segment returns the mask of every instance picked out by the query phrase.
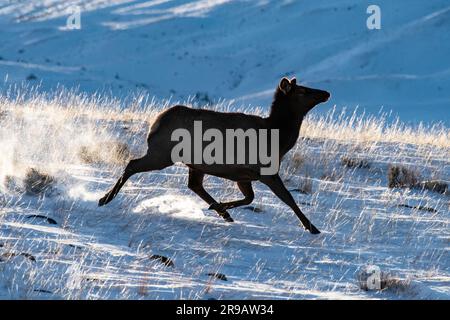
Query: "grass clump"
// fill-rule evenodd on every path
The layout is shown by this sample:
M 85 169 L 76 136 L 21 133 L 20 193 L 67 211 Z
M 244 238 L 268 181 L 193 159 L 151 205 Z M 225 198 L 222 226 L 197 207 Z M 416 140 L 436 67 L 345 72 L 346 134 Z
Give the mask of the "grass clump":
M 370 266 L 363 266 L 359 271 L 357 275 L 358 284 L 360 289 L 366 291 L 390 291 L 397 294 L 409 292 L 408 291 L 410 288 L 410 281 L 408 280 L 401 279 L 383 271 L 379 271 L 378 275 L 374 272 L 375 270 L 374 268 L 370 268 Z
M 444 182 L 440 181 L 431 180 L 429 181 L 423 181 L 419 183 L 417 187 L 423 189 L 443 194 L 448 194 L 448 184 Z
M 370 168 L 370 164 L 367 160 L 363 159 L 352 158 L 350 157 L 345 156 L 341 158 L 341 163 L 344 167 L 351 168 L 361 168 L 366 169 Z
M 289 191 L 298 192 L 304 194 L 313 194 L 313 187 L 312 180 L 308 177 L 303 177 L 299 179 L 295 188 Z
M 446 182 L 434 180 L 429 180 L 421 181 L 420 175 L 414 171 L 401 166 L 391 166 L 388 171 L 388 188 L 412 188 L 422 190 L 427 190 L 443 194 L 448 194 L 448 185 Z

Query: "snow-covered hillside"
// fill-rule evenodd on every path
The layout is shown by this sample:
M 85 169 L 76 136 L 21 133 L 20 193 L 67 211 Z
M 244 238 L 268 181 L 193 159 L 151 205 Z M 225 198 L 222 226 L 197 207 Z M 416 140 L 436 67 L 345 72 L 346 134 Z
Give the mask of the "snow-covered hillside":
M 450 5 L 447 0 L 414 0 L 402 1 L 378 0 L 382 15 L 382 30 L 368 30 L 366 26 L 367 8 L 371 1 L 347 0 L 334 1 L 324 0 L 256 0 L 246 1 L 212 0 L 178 1 L 164 0 L 36 0 L 30 1 L 0 0 L 0 75 L 2 79 L 8 74 L 9 83 L 21 82 L 28 78 L 33 83 L 42 81 L 44 91 L 56 87 L 58 83 L 90 92 L 101 90 L 111 91 L 116 96 L 127 94 L 132 90 L 143 90 L 161 98 L 174 97 L 178 99 L 196 95 L 204 100 L 237 99 L 240 103 L 267 106 L 270 101 L 273 88 L 282 75 L 295 75 L 307 84 L 328 90 L 334 96 L 330 102 L 319 107 L 315 112 L 327 112 L 331 106 L 365 109 L 373 114 L 383 107 L 385 111 L 392 110 L 405 121 L 416 123 L 421 122 L 442 121 L 449 125 L 450 83 Z M 71 5 L 81 6 L 81 30 L 64 30 Z
M 435 192 L 418 188 L 388 188 L 388 171 L 395 166 L 404 166 L 403 180 L 450 182 L 449 129 L 441 127 L 410 129 L 399 124 L 387 126 L 379 119 L 343 117 L 338 114 L 308 118 L 302 129 L 302 138 L 283 162 L 282 177 L 307 216 L 323 232 L 319 235 L 312 235 L 301 228 L 295 215 L 260 183 L 254 183 L 256 198 L 251 207 L 229 210 L 236 222 L 228 224 L 187 188 L 187 169 L 181 166 L 134 176 L 115 200 L 103 208 L 97 206 L 98 199 L 110 188 L 122 171 L 127 158 L 139 156 L 146 151 L 146 136 L 148 128 L 158 109 L 164 108 L 166 104 L 137 97 L 129 101 L 130 109 L 119 112 L 120 101 L 65 92 L 43 95 L 30 92 L 13 92 L 9 93 L 17 99 L 0 96 L 0 298 L 79 299 L 119 298 L 124 299 L 248 299 L 252 298 L 367 299 L 448 299 L 450 295 L 449 224 L 450 216 L 448 192 Z M 376 264 L 382 272 L 383 291 L 361 291 L 358 277 L 362 267 Z M 227 200 L 242 197 L 234 184 L 210 176 L 206 181 L 206 187 L 216 199 Z

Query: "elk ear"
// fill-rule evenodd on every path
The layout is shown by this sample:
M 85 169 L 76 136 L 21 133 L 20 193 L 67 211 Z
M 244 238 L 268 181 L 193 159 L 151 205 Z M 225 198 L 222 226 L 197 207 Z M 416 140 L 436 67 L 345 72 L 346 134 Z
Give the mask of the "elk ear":
M 294 76 L 290 81 L 291 85 L 294 86 L 296 85 L 296 79 Z
M 291 82 L 286 78 L 282 78 L 279 85 L 279 89 L 285 94 L 288 94 L 292 87 Z

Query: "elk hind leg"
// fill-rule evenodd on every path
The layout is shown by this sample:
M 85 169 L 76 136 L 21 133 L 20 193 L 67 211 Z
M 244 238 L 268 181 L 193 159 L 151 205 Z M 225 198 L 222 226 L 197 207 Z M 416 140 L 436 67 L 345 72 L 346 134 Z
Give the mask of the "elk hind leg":
M 192 169 L 189 169 L 189 176 L 188 187 L 194 192 L 201 198 L 210 205 L 210 208 L 214 210 L 225 220 L 229 222 L 233 222 L 234 221 L 227 211 L 217 207 L 218 204 L 216 200 L 204 189 L 203 184 L 204 173 L 200 171 Z
M 128 179 L 133 175 L 137 173 L 145 172 L 155 170 L 160 170 L 173 164 L 170 160 L 160 158 L 156 157 L 153 157 L 147 153 L 144 157 L 137 159 L 131 160 L 126 167 L 123 174 L 118 180 L 112 189 L 108 192 L 99 200 L 98 205 L 102 206 L 107 204 L 114 199 Z

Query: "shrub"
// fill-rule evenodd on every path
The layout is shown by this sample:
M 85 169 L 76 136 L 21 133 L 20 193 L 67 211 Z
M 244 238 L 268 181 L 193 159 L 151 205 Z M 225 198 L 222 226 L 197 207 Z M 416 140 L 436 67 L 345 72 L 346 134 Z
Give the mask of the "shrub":
M 393 166 L 389 168 L 388 175 L 388 184 L 389 188 L 413 188 L 423 190 L 427 190 L 444 194 L 448 194 L 448 184 L 445 182 L 434 180 L 424 181 L 420 181 L 420 176 L 415 172 L 411 170 L 404 167 L 397 166 Z
M 43 193 L 50 189 L 54 184 L 55 180 L 53 177 L 34 168 L 29 168 L 26 172 L 25 177 L 23 181 L 26 193 L 33 195 L 35 195 Z
M 398 166 L 391 166 L 388 171 L 388 188 L 409 188 L 413 187 L 417 185 L 419 179 L 419 175 L 415 172 L 411 170 L 404 167 Z
M 37 76 L 31 73 L 32 74 L 29 74 L 26 78 L 26 80 L 30 81 L 35 80 L 37 80 Z
M 127 144 L 120 142 L 113 142 L 112 144 L 111 142 L 112 157 L 113 161 L 117 163 L 123 163 L 131 159 L 131 153 L 129 148 Z
M 98 154 L 94 149 L 94 148 L 87 146 L 81 146 L 79 150 L 78 151 L 78 157 L 85 163 L 90 164 L 98 162 L 100 162 L 100 158 Z

